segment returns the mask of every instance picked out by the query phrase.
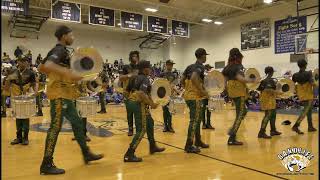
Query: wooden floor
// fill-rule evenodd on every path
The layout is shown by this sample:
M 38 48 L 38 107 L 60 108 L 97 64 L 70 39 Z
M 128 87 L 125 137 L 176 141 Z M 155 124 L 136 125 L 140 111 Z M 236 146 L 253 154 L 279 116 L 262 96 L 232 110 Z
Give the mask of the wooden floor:
M 277 127 L 283 134 L 279 137 L 275 137 L 270 140 L 258 139 L 257 137 L 263 113 L 257 112 L 249 112 L 238 131 L 238 139 L 244 141 L 244 146 L 231 147 L 226 145 L 228 128 L 232 125 L 235 114 L 234 109 L 212 114 L 213 125 L 217 130 L 202 130 L 202 137 L 205 142 L 210 144 L 210 148 L 201 150 L 201 154 L 187 154 L 182 150 L 185 144 L 188 122 L 188 114 L 173 116 L 173 122 L 176 134 L 162 133 L 162 112 L 160 108 L 152 112 L 155 122 L 155 137 L 158 145 L 166 148 L 165 152 L 149 156 L 148 143 L 144 138 L 136 152 L 144 161 L 140 163 L 123 163 L 123 156 L 127 149 L 131 139 L 126 133 L 125 110 L 123 106 L 107 105 L 108 114 L 98 115 L 89 119 L 90 124 L 96 127 L 104 128 L 112 136 L 104 137 L 94 136 L 94 128 L 90 130 L 92 141 L 88 144 L 94 152 L 104 153 L 106 158 L 86 166 L 83 162 L 79 147 L 75 141 L 71 141 L 72 133 L 68 132 L 60 133 L 54 156 L 55 163 L 58 167 L 66 169 L 66 174 L 57 176 L 39 176 L 39 169 L 43 154 L 45 141 L 46 133 L 32 130 L 29 136 L 30 142 L 29 146 L 15 145 L 10 145 L 10 141 L 15 138 L 15 122 L 13 118 L 9 117 L 1 120 L 2 148 L 2 180 L 87 180 L 136 180 L 151 180 L 155 179 L 168 180 L 199 180 L 206 179 L 210 180 L 227 179 L 245 180 L 282 179 L 318 179 L 318 147 L 319 141 L 317 132 L 307 134 L 307 122 L 305 118 L 300 129 L 306 133 L 300 136 L 290 130 L 291 126 L 280 125 L 282 121 L 287 119 L 293 122 L 298 118 L 294 115 L 277 115 Z M 302 173 L 315 173 L 312 175 L 279 175 L 279 173 L 288 173 L 277 157 L 278 153 L 289 147 L 299 147 L 309 149 L 315 156 L 308 167 Z M 48 108 L 44 108 L 45 117 L 34 117 L 31 121 L 31 125 L 48 122 Z M 313 114 L 314 127 L 318 127 L 318 114 Z M 269 134 L 269 124 L 267 131 Z

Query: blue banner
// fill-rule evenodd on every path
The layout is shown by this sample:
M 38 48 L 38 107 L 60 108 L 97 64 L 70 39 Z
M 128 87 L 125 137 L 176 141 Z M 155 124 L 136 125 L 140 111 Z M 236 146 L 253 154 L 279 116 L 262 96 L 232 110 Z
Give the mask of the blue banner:
M 89 13 L 89 24 L 98 25 L 113 26 L 114 28 L 115 24 L 115 12 L 114 10 L 97 7 L 90 6 Z
M 52 0 L 52 4 L 51 17 L 52 19 L 56 19 L 60 20 L 77 22 L 81 22 L 81 5 L 76 3 L 64 2 L 65 1 L 56 0 Z
M 27 16 L 29 9 L 29 0 L 1 0 L 1 8 L 2 12 L 15 12 L 20 14 L 26 14 Z
M 148 19 L 147 23 L 148 21 L 147 31 L 150 32 L 166 34 L 168 33 L 168 23 L 167 19 L 157 17 L 149 16 L 148 15 Z
M 120 18 L 121 22 L 121 28 L 125 29 L 129 29 L 134 30 L 143 31 L 143 15 L 139 14 L 131 13 L 122 11 L 121 14 Z
M 178 21 L 172 20 L 172 34 L 176 36 L 187 37 L 189 37 L 189 24 L 185 22 Z
M 307 17 L 305 16 L 301 16 L 303 17 L 299 17 L 299 24 L 297 18 L 298 17 L 290 17 L 286 19 L 275 21 L 275 54 L 287 53 L 291 52 L 295 52 L 295 37 L 298 33 L 298 23 L 299 25 L 299 34 L 308 32 L 307 31 Z M 301 44 L 301 49 L 302 47 L 303 45 Z M 301 43 L 303 42 L 302 40 Z

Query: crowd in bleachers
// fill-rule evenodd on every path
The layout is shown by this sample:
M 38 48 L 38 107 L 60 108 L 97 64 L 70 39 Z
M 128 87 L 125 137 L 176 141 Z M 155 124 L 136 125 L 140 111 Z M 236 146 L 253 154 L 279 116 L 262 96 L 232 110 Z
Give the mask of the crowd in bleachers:
M 109 79 L 109 84 L 106 89 L 106 103 L 114 103 L 118 104 L 123 102 L 124 98 L 122 94 L 115 91 L 113 84 L 114 80 L 119 77 L 119 73 L 122 69 L 125 63 L 122 59 L 118 59 L 111 63 L 106 59 L 103 67 L 103 71 L 108 74 L 106 75 Z M 300 108 L 301 106 L 300 102 L 297 97 L 298 96 L 294 96 L 288 99 L 277 99 L 277 108 L 282 109 Z M 250 91 L 249 96 L 246 102 L 247 107 L 251 110 L 260 110 L 259 97 L 259 91 Z M 16 59 L 23 55 L 22 51 L 18 46 L 14 52 L 15 58 L 10 58 L 8 54 L 5 51 L 1 59 L 3 63 L 11 64 L 14 69 L 16 65 Z M 151 81 L 158 77 L 159 77 L 160 73 L 165 70 L 165 65 L 162 61 L 157 63 L 153 64 L 151 77 Z M 41 62 L 43 58 L 39 53 L 36 59 L 33 64 L 33 56 L 31 51 L 29 50 L 24 56 L 28 57 L 30 64 L 30 68 L 38 66 Z M 232 103 L 230 98 L 227 95 L 225 91 L 221 95 L 224 99 L 226 103 Z M 318 99 L 314 99 L 314 108 L 318 110 L 319 104 Z M 181 72 L 174 68 L 174 70 L 179 80 L 181 76 Z M 176 85 L 178 89 L 182 89 L 182 88 L 178 80 Z M 6 103 L 9 105 L 9 98 Z M 2 70 L 2 75 L 5 74 Z

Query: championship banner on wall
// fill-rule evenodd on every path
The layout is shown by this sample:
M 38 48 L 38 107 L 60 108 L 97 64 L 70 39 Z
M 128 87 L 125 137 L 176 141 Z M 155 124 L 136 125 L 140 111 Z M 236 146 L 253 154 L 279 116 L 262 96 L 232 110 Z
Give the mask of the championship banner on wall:
M 54 19 L 68 21 L 81 23 L 81 5 L 76 3 L 64 2 L 65 1 L 56 0 L 52 0 L 51 13 L 51 18 Z
M 307 18 L 306 16 L 303 16 L 299 17 L 299 23 L 297 17 L 290 17 L 286 19 L 275 21 L 275 54 L 294 52 L 295 52 L 295 37 L 297 34 L 305 33 L 307 32 Z M 306 44 L 306 42 L 305 44 L 306 38 L 305 39 L 301 39 L 299 42 L 299 47 L 301 48 L 305 48 Z M 298 33 L 298 29 L 299 29 L 299 33 Z
M 250 50 L 257 49 L 266 48 L 270 47 L 270 40 L 271 42 L 270 33 L 270 29 L 271 31 L 270 24 L 270 20 L 268 19 L 263 19 L 265 20 L 261 20 L 244 24 L 241 25 L 241 50 Z
M 29 10 L 29 0 L 1 0 L 1 8 L 2 12 L 16 12 L 26 14 L 28 14 Z
M 121 11 L 120 20 L 121 24 L 121 28 L 124 29 L 128 29 L 140 31 L 143 31 L 143 15 L 139 14 L 132 13 L 126 12 Z
M 168 34 L 168 23 L 167 19 L 157 17 L 149 16 L 148 15 L 147 24 L 147 31 L 150 32 L 155 33 Z
M 189 23 L 173 20 L 172 21 L 172 34 L 175 36 L 185 37 L 189 37 L 190 33 L 189 35 Z
M 114 10 L 97 7 L 90 6 L 89 9 L 89 24 L 96 25 L 110 26 L 115 27 L 115 12 Z

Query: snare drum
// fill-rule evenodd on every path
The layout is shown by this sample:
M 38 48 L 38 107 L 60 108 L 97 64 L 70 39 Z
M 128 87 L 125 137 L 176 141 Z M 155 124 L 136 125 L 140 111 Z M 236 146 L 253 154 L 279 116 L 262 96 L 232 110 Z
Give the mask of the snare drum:
M 36 102 L 35 98 L 28 96 L 23 95 L 21 96 L 17 96 L 13 97 L 11 101 L 12 101 L 13 116 L 16 118 L 21 119 L 27 119 L 36 114 Z
M 177 114 L 185 114 L 185 107 L 186 105 L 184 99 L 181 97 L 173 97 L 170 99 L 169 106 L 169 111 L 172 115 Z
M 207 109 L 210 111 L 219 112 L 223 110 L 224 108 L 224 99 L 220 96 L 213 96 L 214 97 L 210 97 L 208 100 L 208 102 Z
M 86 97 L 81 97 L 76 100 L 76 106 L 80 116 L 84 118 L 90 116 L 95 115 L 97 110 L 97 104 L 98 106 L 97 100 L 93 97 L 88 96 Z

